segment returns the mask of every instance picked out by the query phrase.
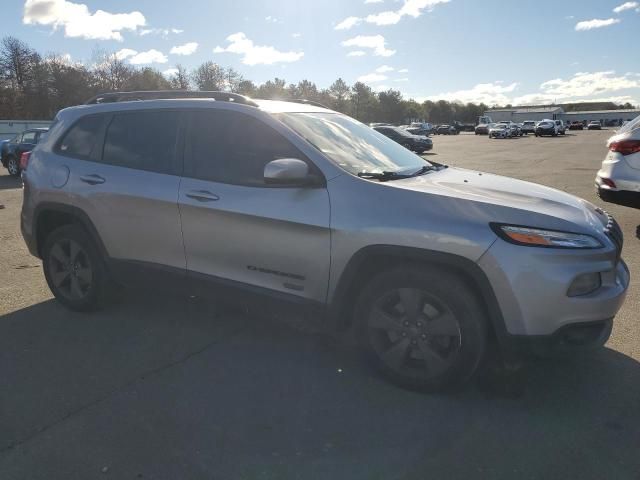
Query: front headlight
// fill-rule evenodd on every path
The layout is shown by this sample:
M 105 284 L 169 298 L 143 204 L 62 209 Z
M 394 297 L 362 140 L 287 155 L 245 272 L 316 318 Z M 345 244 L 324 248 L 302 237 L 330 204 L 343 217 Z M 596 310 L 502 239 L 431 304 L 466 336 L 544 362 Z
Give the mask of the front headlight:
M 496 234 L 504 240 L 514 244 L 527 246 L 553 248 L 589 249 L 600 248 L 604 245 L 597 239 L 589 235 L 576 233 L 540 229 L 528 227 L 509 225 L 491 224 L 491 227 Z

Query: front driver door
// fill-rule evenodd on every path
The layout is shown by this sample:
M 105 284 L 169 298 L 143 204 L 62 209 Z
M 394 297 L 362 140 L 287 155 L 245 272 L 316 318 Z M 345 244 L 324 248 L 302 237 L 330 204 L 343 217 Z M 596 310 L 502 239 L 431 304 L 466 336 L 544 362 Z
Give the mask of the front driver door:
M 325 187 L 270 186 L 264 183 L 263 174 L 265 163 L 278 158 L 297 158 L 305 161 L 313 168 L 308 159 L 281 134 L 261 119 L 226 108 L 217 108 L 192 112 L 190 125 L 187 130 L 184 174 L 181 183 L 179 197 L 188 273 L 193 276 L 207 276 L 238 286 L 260 287 L 272 292 L 286 293 L 309 300 L 325 301 L 330 261 L 330 209 L 328 193 Z

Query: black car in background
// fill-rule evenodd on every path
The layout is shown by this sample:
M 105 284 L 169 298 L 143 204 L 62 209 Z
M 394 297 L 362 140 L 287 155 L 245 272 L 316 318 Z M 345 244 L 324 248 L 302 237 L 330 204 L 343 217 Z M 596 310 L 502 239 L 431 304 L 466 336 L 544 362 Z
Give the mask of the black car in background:
M 48 133 L 48 128 L 34 128 L 23 132 L 7 142 L 3 143 L 0 150 L 0 159 L 2 164 L 8 171 L 11 176 L 20 176 L 20 158 L 23 153 L 31 151 L 47 131 Z
M 433 145 L 432 140 L 424 136 L 414 135 L 410 133 L 406 130 L 398 127 L 390 126 L 377 126 L 373 129 L 402 145 L 406 148 L 419 154 L 432 149 Z
M 551 136 L 555 137 L 558 135 L 556 123 L 552 120 L 544 120 L 546 121 L 541 121 L 536 125 L 535 132 L 535 137 L 542 136 Z
M 569 125 L 568 129 L 571 130 L 583 130 L 584 128 L 584 123 L 581 121 L 572 121 Z
M 438 135 L 455 135 L 459 134 L 459 131 L 452 125 L 447 124 L 443 124 L 436 127 L 435 132 Z

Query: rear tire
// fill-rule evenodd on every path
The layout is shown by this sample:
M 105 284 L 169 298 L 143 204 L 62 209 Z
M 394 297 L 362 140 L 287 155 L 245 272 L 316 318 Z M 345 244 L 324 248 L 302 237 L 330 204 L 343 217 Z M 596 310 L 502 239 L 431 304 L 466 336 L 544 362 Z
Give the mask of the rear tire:
M 17 158 L 13 156 L 12 156 L 7 159 L 7 167 L 8 173 L 12 176 L 17 177 L 20 175 L 20 171 L 19 162 Z
M 76 311 L 92 311 L 101 309 L 105 306 L 114 290 L 114 284 L 108 273 L 103 259 L 91 238 L 82 227 L 75 225 L 65 225 L 53 231 L 47 236 L 43 250 L 43 268 L 46 280 L 50 289 L 58 301 L 70 309 Z
M 444 391 L 460 385 L 469 380 L 476 371 L 484 356 L 487 340 L 487 321 L 482 307 L 473 291 L 457 276 L 444 270 L 406 267 L 382 272 L 371 279 L 365 286 L 358 297 L 355 310 L 355 322 L 360 342 L 372 366 L 391 382 L 404 388 L 427 392 Z

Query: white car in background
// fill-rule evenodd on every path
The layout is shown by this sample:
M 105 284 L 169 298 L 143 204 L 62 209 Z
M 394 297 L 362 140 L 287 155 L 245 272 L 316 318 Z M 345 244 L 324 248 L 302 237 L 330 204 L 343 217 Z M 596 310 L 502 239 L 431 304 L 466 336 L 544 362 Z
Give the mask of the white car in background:
M 623 126 L 607 142 L 609 152 L 604 160 L 595 180 L 598 194 L 603 200 L 615 203 L 625 203 L 629 200 L 640 204 L 640 156 L 640 115 L 632 121 Z
M 495 138 L 512 138 L 512 130 L 509 124 L 505 123 L 498 123 L 490 125 L 488 133 L 490 139 Z

